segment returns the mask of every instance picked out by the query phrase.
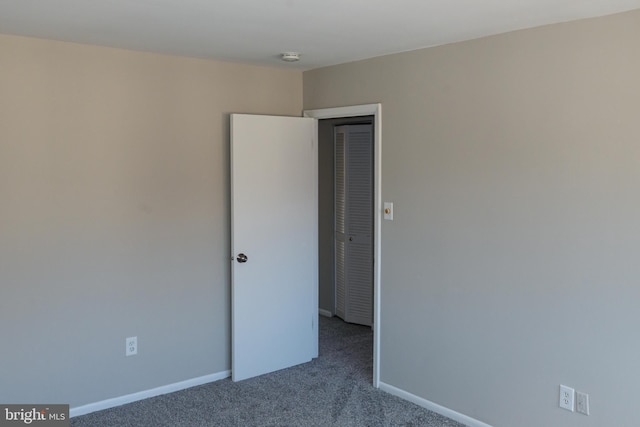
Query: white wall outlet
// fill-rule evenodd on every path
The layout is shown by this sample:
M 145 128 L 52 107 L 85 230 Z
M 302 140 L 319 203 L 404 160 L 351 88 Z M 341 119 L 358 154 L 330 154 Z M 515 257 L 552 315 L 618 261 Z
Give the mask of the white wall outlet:
M 137 337 L 129 337 L 124 341 L 126 341 L 126 345 L 125 356 L 130 356 L 137 355 L 137 351 L 138 347 L 137 342 Z
M 574 403 L 575 389 L 562 385 L 560 385 L 559 403 L 559 407 L 568 410 L 572 412 L 574 411 Z
M 585 393 L 581 392 L 577 392 L 576 395 L 577 396 L 576 401 L 576 411 L 585 415 L 589 415 L 589 395 Z

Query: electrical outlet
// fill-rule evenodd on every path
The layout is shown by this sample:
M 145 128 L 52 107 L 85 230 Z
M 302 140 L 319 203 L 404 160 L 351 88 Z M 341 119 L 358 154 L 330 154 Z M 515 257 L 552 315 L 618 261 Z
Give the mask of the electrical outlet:
M 560 385 L 559 403 L 559 407 L 570 411 L 574 413 L 574 403 L 575 389 L 562 385 Z
M 576 395 L 577 396 L 576 403 L 576 411 L 585 415 L 589 415 L 589 395 L 585 393 L 581 392 L 577 392 Z
M 138 347 L 137 342 L 137 337 L 130 337 L 126 338 L 126 345 L 125 356 L 130 356 L 137 355 L 137 351 Z

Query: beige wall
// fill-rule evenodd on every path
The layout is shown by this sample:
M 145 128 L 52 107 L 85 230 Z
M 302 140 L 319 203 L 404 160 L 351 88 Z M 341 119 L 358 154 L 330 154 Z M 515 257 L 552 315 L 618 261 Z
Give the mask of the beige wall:
M 640 380 L 640 284 L 640 11 L 551 26 L 304 72 L 304 107 L 308 109 L 382 102 L 382 199 L 395 202 L 394 221 L 382 223 L 382 328 L 381 381 L 496 427 L 585 426 L 638 426 L 637 391 Z M 558 387 L 561 382 L 591 395 L 590 417 L 558 409 Z
M 228 114 L 232 112 L 299 115 L 302 107 L 302 72 L 144 53 L 0 35 L 0 339 L 2 343 L 0 370 L 0 403 L 63 402 L 77 406 L 230 369 L 229 214 L 228 177 Z M 124 338 L 136 335 L 139 341 L 139 356 L 124 358 Z

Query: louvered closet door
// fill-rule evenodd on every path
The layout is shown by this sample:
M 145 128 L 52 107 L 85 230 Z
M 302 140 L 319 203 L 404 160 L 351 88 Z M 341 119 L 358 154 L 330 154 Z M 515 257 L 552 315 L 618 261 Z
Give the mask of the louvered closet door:
M 335 135 L 336 149 L 336 287 L 336 314 L 347 322 L 368 325 L 372 325 L 373 315 L 373 146 L 371 125 L 348 125 L 336 127 Z
M 335 253 L 336 258 L 335 262 L 336 304 L 336 315 L 344 320 L 346 316 L 346 272 L 345 259 L 346 255 L 345 240 L 345 212 L 346 206 L 345 202 L 346 190 L 346 169 L 345 134 L 342 128 L 336 128 L 335 135 L 335 212 Z

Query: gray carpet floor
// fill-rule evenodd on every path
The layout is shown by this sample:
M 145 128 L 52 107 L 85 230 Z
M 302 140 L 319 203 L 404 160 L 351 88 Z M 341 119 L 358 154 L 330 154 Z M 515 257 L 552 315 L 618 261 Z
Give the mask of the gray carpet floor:
M 461 424 L 374 388 L 372 384 L 372 333 L 370 328 L 344 323 L 339 319 L 321 317 L 319 357 L 311 362 L 237 383 L 227 379 L 73 418 L 70 423 L 72 427 L 99 427 L 220 426 L 397 426 L 464 427 Z

